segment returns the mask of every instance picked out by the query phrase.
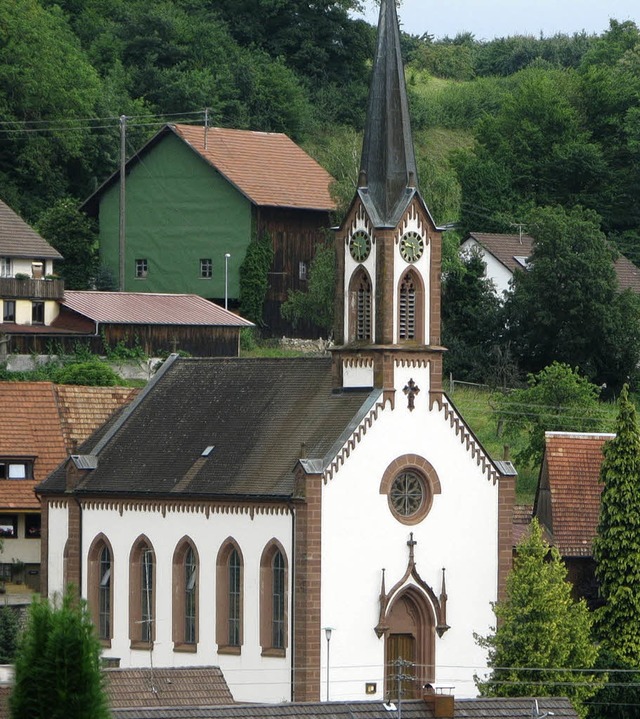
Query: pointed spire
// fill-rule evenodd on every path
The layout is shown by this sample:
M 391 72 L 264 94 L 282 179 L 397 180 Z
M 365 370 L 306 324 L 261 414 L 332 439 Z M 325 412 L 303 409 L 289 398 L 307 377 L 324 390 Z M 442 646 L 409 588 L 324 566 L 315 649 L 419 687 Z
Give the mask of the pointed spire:
M 394 0 L 381 0 L 377 46 L 373 69 L 367 117 L 365 127 L 359 184 L 363 198 L 369 210 L 374 210 L 376 216 L 371 219 L 385 225 L 395 225 L 399 215 L 404 209 L 417 184 L 417 172 L 411 132 L 404 74 L 401 53 L 399 24 Z

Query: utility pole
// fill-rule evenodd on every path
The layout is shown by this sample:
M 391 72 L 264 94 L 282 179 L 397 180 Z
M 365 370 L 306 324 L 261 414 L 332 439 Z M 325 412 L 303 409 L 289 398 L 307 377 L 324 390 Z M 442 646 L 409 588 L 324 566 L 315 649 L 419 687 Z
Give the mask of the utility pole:
M 126 192 L 125 184 L 126 156 L 126 123 L 127 117 L 121 114 L 120 119 L 120 184 L 119 207 L 119 291 L 123 292 L 125 288 L 125 252 Z

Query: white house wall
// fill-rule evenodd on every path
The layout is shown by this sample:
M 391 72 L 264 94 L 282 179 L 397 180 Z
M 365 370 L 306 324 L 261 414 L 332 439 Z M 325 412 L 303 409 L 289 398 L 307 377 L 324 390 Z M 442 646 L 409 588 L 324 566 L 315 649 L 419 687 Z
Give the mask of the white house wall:
M 485 263 L 486 269 L 485 276 L 494 282 L 497 294 L 502 299 L 504 293 L 510 290 L 510 281 L 514 274 L 492 254 L 484 249 L 484 247 L 472 239 L 467 239 L 460 247 L 461 253 L 477 250 Z
M 260 558 L 265 547 L 274 537 L 281 543 L 287 555 L 289 585 L 292 577 L 292 522 L 291 515 L 255 512 L 253 519 L 249 513 L 211 513 L 208 519 L 203 512 L 167 511 L 164 518 L 159 511 L 113 510 L 94 510 L 85 508 L 82 517 L 82 538 L 83 596 L 87 596 L 87 560 L 89 548 L 96 536 L 103 532 L 113 548 L 113 637 L 110 649 L 105 649 L 104 656 L 120 658 L 120 667 L 149 667 L 151 658 L 148 650 L 131 650 L 129 636 L 129 555 L 136 540 L 143 532 L 153 546 L 156 558 L 156 638 L 153 651 L 153 664 L 160 667 L 217 665 L 221 667 L 234 698 L 239 701 L 259 701 L 274 702 L 291 699 L 291 588 L 288 593 L 289 611 L 288 645 L 285 657 L 262 657 L 259 634 Z M 240 656 L 218 654 L 215 638 L 216 604 L 216 560 L 219 549 L 229 536 L 236 540 L 244 559 L 243 647 Z M 177 545 L 186 534 L 193 542 L 199 554 L 199 640 L 196 653 L 173 652 L 172 636 L 172 558 Z
M 472 633 L 486 634 L 494 621 L 490 603 L 497 599 L 498 553 L 498 487 L 484 475 L 439 409 L 428 412 L 427 370 L 399 369 L 396 387 L 412 378 L 420 387 L 413 412 L 408 411 L 406 398 L 397 392 L 395 411 L 387 404 L 341 468 L 324 487 L 322 513 L 322 626 L 334 627 L 330 645 L 330 695 L 332 699 L 365 699 L 365 682 L 377 682 L 377 698 L 383 697 L 385 644 L 373 631 L 378 622 L 382 569 L 386 568 L 386 592 L 403 576 L 408 566 L 410 532 L 414 533 L 416 566 L 421 577 L 440 596 L 443 566 L 446 570 L 448 631 L 435 641 L 436 683 L 455 686 L 455 696 L 476 696 L 473 672 L 487 665 L 485 653 L 477 646 Z M 413 452 L 429 461 L 438 475 L 443 492 L 434 496 L 431 511 L 421 523 L 410 527 L 396 520 L 388 507 L 387 496 L 379 493 L 383 471 L 396 457 Z M 327 643 L 322 643 L 321 697 L 326 693 Z

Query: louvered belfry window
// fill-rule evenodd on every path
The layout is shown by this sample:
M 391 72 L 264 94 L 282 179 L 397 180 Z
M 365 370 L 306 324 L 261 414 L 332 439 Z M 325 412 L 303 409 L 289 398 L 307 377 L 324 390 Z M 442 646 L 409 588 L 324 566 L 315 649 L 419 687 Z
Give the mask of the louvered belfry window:
M 358 279 L 356 288 L 357 296 L 356 323 L 356 340 L 371 340 L 371 284 L 367 275 L 363 272 Z
M 416 297 L 417 293 L 415 280 L 412 273 L 408 273 L 403 276 L 400 286 L 399 297 L 399 340 L 412 340 L 416 339 L 416 316 L 417 308 Z

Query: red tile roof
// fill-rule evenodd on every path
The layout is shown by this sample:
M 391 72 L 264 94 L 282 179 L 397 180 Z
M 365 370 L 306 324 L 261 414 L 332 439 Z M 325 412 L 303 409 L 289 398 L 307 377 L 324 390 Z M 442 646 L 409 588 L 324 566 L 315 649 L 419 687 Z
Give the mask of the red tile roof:
M 113 669 L 105 669 L 106 686 L 111 708 L 181 707 L 223 705 L 233 704 L 233 698 L 221 670 L 217 667 L 160 668 L 148 669 L 143 668 Z
M 545 456 L 536 502 L 535 513 L 551 532 L 553 542 L 563 556 L 591 556 L 593 539 L 595 535 L 599 516 L 601 489 L 599 474 L 603 457 L 602 450 L 604 443 L 616 435 L 610 434 L 547 432 L 545 436 L 546 443 Z
M 526 534 L 532 519 L 533 511 L 533 505 L 527 504 L 529 505 L 515 505 L 514 510 L 512 523 L 513 527 L 513 542 L 514 546 L 519 544 Z
M 0 507 L 6 509 L 39 509 L 39 503 L 34 494 L 34 487 L 43 480 L 73 451 L 75 444 L 85 440 L 93 431 L 103 424 L 114 411 L 132 400 L 139 390 L 122 387 L 75 387 L 58 385 L 48 382 L 0 382 L 0 458 L 34 458 L 34 477 L 30 480 L 0 480 Z
M 42 258 L 47 259 L 62 259 L 61 255 L 5 203 L 0 199 L 0 256 L 21 258 L 37 260 Z
M 232 326 L 239 327 L 252 326 L 251 322 L 197 295 L 179 294 L 162 294 L 131 292 L 66 291 L 62 305 L 96 322 L 120 324 L 223 326 Z
M 256 205 L 323 210 L 335 210 L 335 203 L 331 197 L 329 187 L 334 178 L 285 134 L 217 128 L 208 128 L 205 147 L 205 128 L 179 124 L 169 126 L 174 132 L 216 169 Z

